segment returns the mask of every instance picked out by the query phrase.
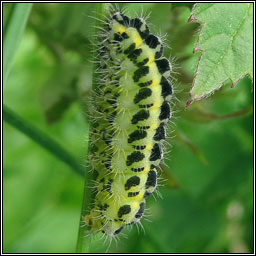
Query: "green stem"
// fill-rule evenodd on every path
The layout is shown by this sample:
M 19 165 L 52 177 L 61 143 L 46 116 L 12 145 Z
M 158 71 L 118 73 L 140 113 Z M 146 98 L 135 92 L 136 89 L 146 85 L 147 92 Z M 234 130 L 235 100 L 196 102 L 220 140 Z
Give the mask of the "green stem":
M 206 166 L 208 165 L 208 163 L 205 157 L 202 152 L 198 149 L 198 147 L 191 142 L 185 135 L 180 132 L 176 131 L 175 134 L 175 140 L 180 141 L 180 142 L 185 144 L 200 161 Z
M 197 122 L 203 123 L 207 123 L 215 121 L 224 120 L 229 120 L 229 119 L 241 117 L 251 114 L 253 110 L 253 106 L 249 106 L 241 110 L 227 114 L 223 115 L 216 114 L 212 113 L 204 112 L 203 110 L 199 109 L 192 109 L 189 111 L 187 111 L 183 112 L 183 117 L 185 117 L 187 119 L 199 123 Z
M 4 28 L 3 37 L 3 85 L 5 86 L 7 81 L 10 70 L 17 50 L 22 38 L 27 20 L 28 17 L 32 6 L 32 3 L 15 3 L 8 17 Z
M 26 135 L 34 141 L 45 149 L 47 150 L 60 160 L 64 162 L 74 171 L 78 174 L 80 175 L 84 175 L 84 170 L 83 166 L 76 161 L 77 160 L 72 156 L 55 141 L 51 138 L 45 133 L 41 131 L 36 127 L 25 120 L 19 116 L 5 105 L 3 105 L 3 120 L 20 131 L 21 132 Z
M 82 217 L 89 213 L 91 206 L 91 205 L 93 198 L 92 190 L 89 187 L 93 178 L 93 173 L 86 170 L 85 175 L 85 179 L 84 192 L 82 204 L 81 214 L 81 218 L 79 222 L 79 230 L 78 235 L 76 252 L 79 253 L 89 253 L 90 249 L 90 238 L 85 235 L 89 231 L 88 227 L 83 226 L 82 219 Z M 96 27 L 95 34 L 97 34 L 97 28 L 100 24 L 101 26 L 99 19 L 102 19 L 103 10 L 103 6 L 104 7 L 102 3 L 97 3 L 96 6 L 96 16 L 95 23 Z M 95 67 L 94 65 L 93 69 L 92 88 L 95 88 L 96 84 L 96 80 Z M 97 41 L 96 42 L 96 38 L 95 41 L 94 45 L 96 45 Z

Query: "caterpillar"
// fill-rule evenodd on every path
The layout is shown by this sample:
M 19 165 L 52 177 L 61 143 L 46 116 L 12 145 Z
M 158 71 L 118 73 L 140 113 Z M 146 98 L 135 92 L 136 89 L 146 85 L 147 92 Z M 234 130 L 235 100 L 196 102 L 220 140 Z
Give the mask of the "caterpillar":
M 94 185 L 94 202 L 89 214 L 84 216 L 83 220 L 93 233 L 102 232 L 110 237 L 114 237 L 126 226 L 139 223 L 143 216 L 146 202 L 145 198 L 155 191 L 157 184 L 157 174 L 156 170 L 163 158 L 163 145 L 166 135 L 166 126 L 171 116 L 170 102 L 172 94 L 172 88 L 170 80 L 171 72 L 171 65 L 168 59 L 163 56 L 163 43 L 160 37 L 151 34 L 148 26 L 143 18 L 130 18 L 121 11 L 113 8 L 103 25 L 103 32 L 100 37 L 97 50 L 97 82 L 93 92 L 92 100 L 93 104 L 91 111 L 92 121 L 90 131 L 88 160 L 95 176 Z

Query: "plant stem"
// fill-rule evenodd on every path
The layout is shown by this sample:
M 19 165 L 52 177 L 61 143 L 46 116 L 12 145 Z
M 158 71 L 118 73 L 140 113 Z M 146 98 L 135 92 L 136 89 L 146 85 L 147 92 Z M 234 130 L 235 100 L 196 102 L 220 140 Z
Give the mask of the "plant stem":
M 84 169 L 82 165 L 77 162 L 75 158 L 68 153 L 64 148 L 51 138 L 45 133 L 41 131 L 36 127 L 25 120 L 10 109 L 7 106 L 3 105 L 3 120 L 20 131 L 21 132 L 26 135 L 42 147 L 47 150 L 60 160 L 66 163 L 69 167 L 78 174 L 80 175 L 84 175 Z
M 3 37 L 3 86 L 5 86 L 7 81 L 10 70 L 17 50 L 22 38 L 27 20 L 28 17 L 32 6 L 32 3 L 15 3 L 8 17 L 4 28 Z
M 208 165 L 208 163 L 204 155 L 203 154 L 196 145 L 193 144 L 185 135 L 180 132 L 176 131 L 174 137 L 175 135 L 175 140 L 180 141 L 180 142 L 185 144 L 191 151 L 201 162 L 203 164 L 206 166 Z
M 93 194 L 91 188 L 88 186 L 90 185 L 93 178 L 93 173 L 88 170 L 86 170 L 85 175 L 85 181 L 83 198 L 81 212 L 81 218 L 79 222 L 79 229 L 77 243 L 76 252 L 79 253 L 89 253 L 90 249 L 90 238 L 85 236 L 87 231 L 88 233 L 89 229 L 89 228 L 85 226 L 81 225 L 83 224 L 81 220 L 82 220 L 83 216 L 84 216 L 89 213 L 91 206 L 91 205 L 93 198 Z M 96 14 L 95 25 L 96 29 L 99 25 L 101 25 L 99 20 L 102 18 L 103 10 L 103 4 L 101 3 L 96 3 Z M 92 84 L 92 88 L 94 89 L 96 85 L 96 81 L 95 66 L 93 68 Z M 97 39 L 95 39 L 94 45 L 98 44 L 97 43 Z M 94 33 L 97 34 L 97 28 Z M 96 55 L 96 51 L 94 57 L 94 59 Z
M 229 120 L 229 119 L 242 117 L 251 114 L 253 111 L 253 106 L 251 105 L 239 111 L 238 111 L 223 115 L 221 115 L 213 113 L 206 112 L 200 109 L 192 109 L 189 111 L 187 111 L 183 112 L 183 117 L 191 121 L 199 123 L 207 123 L 222 120 Z

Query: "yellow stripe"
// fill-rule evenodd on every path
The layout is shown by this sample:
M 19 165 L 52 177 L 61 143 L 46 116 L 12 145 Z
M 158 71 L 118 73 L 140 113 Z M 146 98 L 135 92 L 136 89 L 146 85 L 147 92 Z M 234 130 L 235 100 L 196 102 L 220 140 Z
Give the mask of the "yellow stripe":
M 112 25 L 112 30 L 117 33 L 123 34 L 126 30 L 126 27 L 122 26 L 122 25 L 115 21 L 114 21 Z

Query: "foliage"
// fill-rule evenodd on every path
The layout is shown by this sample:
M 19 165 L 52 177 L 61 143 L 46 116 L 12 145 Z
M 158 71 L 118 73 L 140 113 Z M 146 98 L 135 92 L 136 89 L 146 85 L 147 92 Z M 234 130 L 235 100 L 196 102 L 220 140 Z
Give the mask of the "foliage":
M 199 100 L 211 94 L 222 86 L 226 81 L 230 80 L 233 86 L 247 74 L 252 78 L 253 68 L 253 3 L 234 3 L 230 4 L 216 3 L 209 3 L 207 4 L 196 4 L 189 19 L 192 20 L 198 20 L 201 24 L 201 29 L 195 51 L 200 50 L 201 52 L 201 56 L 197 67 L 189 101 Z
M 4 37 L 4 41 L 3 62 L 4 66 L 3 79 L 3 85 L 5 85 L 8 77 L 15 54 L 21 40 L 21 38 L 23 34 L 27 19 L 31 9 L 32 5 L 31 3 L 27 4 L 22 3 L 22 4 L 17 5 L 13 5 L 11 12 L 5 24 Z
M 149 20 L 153 27 L 154 32 L 166 34 L 167 38 L 166 44 L 170 46 L 164 55 L 174 57 L 174 84 L 176 97 L 173 120 L 169 141 L 172 146 L 167 148 L 166 163 L 163 167 L 167 185 L 160 188 L 163 199 L 149 199 L 149 218 L 152 222 L 144 221 L 145 235 L 134 228 L 128 233 L 128 238 L 121 237 L 117 244 L 113 243 L 108 252 L 136 253 L 163 252 L 176 253 L 210 253 L 253 252 L 253 112 L 253 101 L 250 79 L 246 77 L 240 80 L 235 88 L 231 89 L 228 82 L 212 96 L 185 107 L 200 54 L 193 54 L 193 49 L 196 45 L 198 32 L 202 27 L 196 22 L 186 23 L 191 14 L 191 4 L 149 3 L 121 3 L 133 16 L 143 8 L 146 13 L 151 13 Z M 42 132 L 49 135 L 78 161 L 81 166 L 85 166 L 87 147 L 88 122 L 86 114 L 92 83 L 92 63 L 91 44 L 94 34 L 94 27 L 95 3 L 34 3 L 28 21 L 27 25 L 4 90 L 4 103 L 26 122 L 33 124 Z M 83 179 L 77 175 L 66 165 L 8 124 L 4 122 L 3 163 L 3 215 L 4 253 L 66 253 L 75 251 L 84 183 Z M 91 242 L 91 252 L 104 252 L 108 246 L 97 235 Z M 201 22 L 205 22 L 204 14 L 209 10 L 202 11 L 207 4 L 198 4 L 192 11 Z M 13 4 L 4 4 L 4 29 Z M 243 8 L 227 14 L 238 22 Z M 220 12 L 235 7 L 231 4 L 215 4 Z M 206 53 L 207 42 L 200 40 L 200 49 Z M 238 67 L 229 63 L 228 68 L 232 69 Z M 241 74 L 249 67 L 245 64 Z M 215 41 L 211 41 L 211 45 L 218 46 Z M 4 51 L 13 46 L 8 44 Z M 209 31 L 213 34 L 216 26 Z M 235 76 L 234 81 L 242 76 Z M 252 58 L 248 55 L 249 63 Z

